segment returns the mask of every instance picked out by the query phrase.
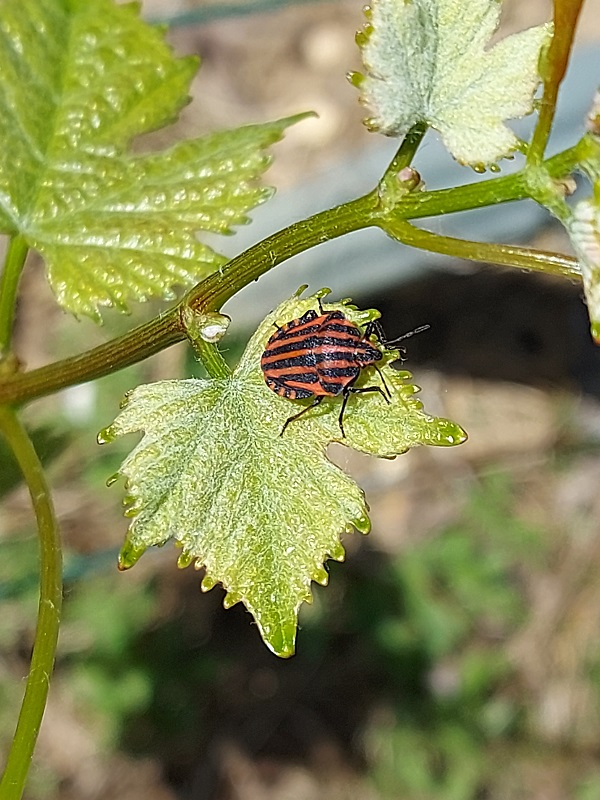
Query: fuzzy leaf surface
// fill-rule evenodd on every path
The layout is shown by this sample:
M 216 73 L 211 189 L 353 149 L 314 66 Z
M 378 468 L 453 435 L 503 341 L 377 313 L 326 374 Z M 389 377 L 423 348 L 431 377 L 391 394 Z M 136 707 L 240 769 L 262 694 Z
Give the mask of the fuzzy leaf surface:
M 99 435 L 102 442 L 139 430 L 145 434 L 119 470 L 126 479 L 128 514 L 133 517 L 120 561 L 122 569 L 133 565 L 147 547 L 175 539 L 182 548 L 181 566 L 193 562 L 207 569 L 202 588 L 209 589 L 219 581 L 226 590 L 226 606 L 242 601 L 254 617 L 265 642 L 276 654 L 286 657 L 294 652 L 298 610 L 302 602 L 311 600 L 311 580 L 326 584 L 325 559 L 345 557 L 339 534 L 356 528 L 366 533 L 369 526 L 364 495 L 354 481 L 326 458 L 326 446 L 334 440 L 378 456 L 392 457 L 418 444 L 454 445 L 467 438 L 461 428 L 448 420 L 427 415 L 416 397 L 409 373 L 381 367 L 393 397 L 388 405 L 378 393 L 352 395 L 343 421 L 347 438 L 342 440 L 338 420 L 341 397 L 327 400 L 280 433 L 286 420 L 303 405 L 278 396 L 266 386 L 259 360 L 276 322 L 280 324 L 299 317 L 310 308 L 317 308 L 316 296 L 304 300 L 294 297 L 271 314 L 253 335 L 231 379 L 166 381 L 134 388 L 115 422 Z M 361 311 L 350 305 L 326 304 L 325 309 L 340 309 L 351 320 L 362 327 L 378 313 Z M 360 385 L 372 385 L 381 380 L 375 370 L 367 367 L 360 376 Z
M 159 154 L 133 155 L 128 150 L 132 138 L 172 122 L 188 99 L 188 86 L 197 68 L 196 58 L 174 58 L 163 37 L 164 31 L 141 22 L 137 4 L 117 4 L 108 0 L 3 0 L 0 28 L 0 233 L 22 233 L 28 245 L 38 250 L 46 261 L 49 280 L 58 302 L 70 312 L 100 320 L 100 307 L 113 306 L 126 311 L 129 302 L 153 297 L 174 298 L 174 286 L 193 284 L 223 263 L 225 258 L 197 240 L 197 231 L 228 233 L 234 225 L 247 222 L 247 212 L 271 195 L 256 182 L 270 161 L 263 149 L 279 139 L 292 119 L 230 131 L 183 142 Z
M 357 37 L 366 71 L 365 75 L 354 76 L 353 82 L 361 89 L 361 101 L 374 112 L 364 123 L 371 129 L 393 136 L 404 136 L 415 123 L 424 122 L 439 131 L 447 148 L 460 163 L 476 166 L 493 164 L 517 148 L 519 143 L 513 132 L 504 124 L 506 120 L 522 117 L 532 111 L 534 93 L 539 82 L 538 63 L 540 50 L 550 33 L 549 25 L 538 26 L 507 37 L 490 48 L 489 41 L 497 28 L 501 7 L 499 0 L 374 0 L 366 10 L 368 22 Z
M 577 202 L 573 209 L 573 213 L 568 225 L 568 230 L 574 249 L 578 256 L 582 275 L 586 303 L 591 324 L 591 332 L 596 343 L 600 343 L 600 203 L 594 197 Z M 596 185 L 600 192 L 600 179 Z
M 580 170 L 586 175 L 593 187 L 593 191 L 590 197 L 582 200 L 575 204 L 566 226 L 573 246 L 578 257 L 582 276 L 586 303 L 591 324 L 591 333 L 596 343 L 600 345 L 600 92 L 596 92 L 587 121 L 588 132 L 584 138 L 585 147 L 584 151 L 585 155 L 580 164 Z

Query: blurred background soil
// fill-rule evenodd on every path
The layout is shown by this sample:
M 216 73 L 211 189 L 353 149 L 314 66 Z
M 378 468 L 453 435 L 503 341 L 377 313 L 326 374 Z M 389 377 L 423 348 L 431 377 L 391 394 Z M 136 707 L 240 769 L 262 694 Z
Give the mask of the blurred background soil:
M 590 342 L 580 285 L 519 272 L 450 262 L 408 280 L 391 274 L 383 290 L 344 289 L 358 304 L 379 307 L 390 336 L 428 322 L 431 330 L 409 341 L 407 367 L 414 372 L 427 411 L 457 420 L 470 434 L 469 442 L 457 449 L 420 448 L 393 461 L 377 461 L 334 446 L 329 455 L 358 478 L 370 501 L 373 530 L 369 537 L 346 536 L 347 562 L 330 566 L 330 587 L 314 589 L 315 603 L 302 611 L 296 657 L 283 663 L 266 650 L 248 614 L 240 606 L 224 612 L 220 588 L 201 595 L 197 572 L 176 570 L 173 548 L 147 554 L 134 571 L 118 575 L 114 562 L 127 525 L 121 514 L 119 489 L 103 487 L 131 443 L 98 450 L 94 434 L 114 417 L 121 394 L 137 383 L 199 373 L 187 349 L 180 345 L 122 373 L 32 404 L 26 417 L 48 462 L 66 549 L 67 595 L 58 659 L 28 797 L 58 800 L 297 800 L 593 800 L 600 797 L 600 355 Z M 173 128 L 147 136 L 141 147 L 163 146 L 181 137 L 314 109 L 318 116 L 293 127 L 278 146 L 268 180 L 284 194 L 315 181 L 343 156 L 357 163 L 373 139 L 360 124 L 364 112 L 344 74 L 360 66 L 353 33 L 363 24 L 359 2 L 205 3 L 198 23 L 193 2 L 144 2 L 146 18 L 176 22 L 168 36 L 178 54 L 200 53 L 203 65 L 192 87 L 193 100 Z M 0 642 L 0 742 L 10 741 L 29 659 L 36 607 L 36 544 L 27 492 L 17 484 L 5 497 L 0 524 L 0 595 L 4 603 Z M 126 319 L 109 314 L 104 328 L 67 319 L 54 304 L 41 264 L 31 263 L 24 277 L 16 348 L 29 368 L 93 346 L 158 312 L 157 304 L 142 306 Z M 502 35 L 548 19 L 550 2 L 506 0 Z M 570 252 L 561 228 L 549 220 L 529 237 L 535 247 Z M 578 41 L 589 44 L 600 40 L 600 5 L 592 0 L 585 7 Z M 228 353 L 234 359 L 248 333 L 240 330 Z M 322 210 L 321 196 L 315 192 L 312 211 Z M 4 479 L 18 483 L 9 466 Z

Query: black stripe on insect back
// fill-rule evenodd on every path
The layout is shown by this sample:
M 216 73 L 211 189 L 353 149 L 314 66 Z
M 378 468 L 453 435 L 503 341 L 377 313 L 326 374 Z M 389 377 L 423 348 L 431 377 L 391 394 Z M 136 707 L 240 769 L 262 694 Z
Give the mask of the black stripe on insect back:
M 336 378 L 331 377 L 327 378 L 322 378 L 319 384 L 320 394 L 332 397 L 347 393 L 348 389 L 348 378 L 340 377 Z M 350 383 L 352 383 L 356 376 L 354 376 L 350 379 Z
M 293 334 L 296 330 L 297 332 L 320 328 L 323 322 L 323 317 L 319 317 L 314 311 L 312 314 L 309 312 L 297 320 L 291 321 L 278 328 L 276 336 L 280 335 Z
M 308 367 L 313 368 L 316 364 L 314 354 L 306 354 L 298 355 L 292 358 L 284 358 L 263 362 L 269 374 L 278 371 L 296 367 Z
M 359 367 L 355 365 L 350 366 L 340 367 L 323 367 L 318 370 L 318 374 L 322 379 L 323 377 L 330 378 L 341 378 L 358 376 Z
M 318 374 L 314 372 L 298 373 L 291 372 L 287 373 L 278 373 L 272 376 L 272 379 L 278 383 L 285 384 L 294 384 L 311 385 L 319 382 L 319 378 Z
M 280 355 L 296 351 L 308 351 L 312 350 L 322 341 L 320 337 L 310 337 L 306 338 L 302 337 L 291 341 L 286 341 L 276 346 L 270 345 L 263 355 L 263 359 L 270 360 Z
M 343 315 L 334 312 L 330 314 L 318 316 L 314 313 L 309 312 L 297 320 L 292 321 L 285 324 L 279 328 L 272 338 L 273 341 L 289 338 L 295 336 L 302 337 L 316 333 L 319 331 L 329 329 L 337 330 L 344 333 L 352 333 L 359 335 L 358 329 L 351 323 L 345 323 Z M 338 320 L 343 320 L 340 322 L 332 322 L 331 319 Z
M 344 349 L 331 349 L 320 350 L 315 353 L 315 363 L 317 364 L 340 361 L 346 364 L 353 364 L 354 362 L 355 348 L 346 348 Z
M 321 335 L 315 338 L 315 346 L 322 347 L 340 348 L 349 351 L 355 350 L 360 344 L 360 340 L 354 338 L 339 336 Z
M 274 392 L 283 397 L 291 399 L 306 399 L 315 395 L 311 388 L 292 387 L 278 384 L 277 381 L 271 379 L 267 379 L 267 384 Z
M 308 310 L 304 315 L 299 318 L 295 320 L 290 321 L 278 328 L 279 332 L 285 332 L 291 329 L 298 328 L 309 323 L 314 320 L 316 320 L 319 316 L 315 310 Z
M 321 330 L 322 326 L 319 322 L 314 322 L 299 326 L 295 325 L 289 328 L 284 327 L 279 329 L 272 337 L 272 341 L 283 341 L 295 338 L 301 339 L 307 336 L 311 336 L 316 334 Z
M 342 322 L 327 322 L 320 326 L 323 331 L 346 334 L 346 335 L 357 340 L 361 339 L 361 333 L 355 325 L 349 322 L 346 323 Z
M 281 383 L 288 381 L 305 380 L 308 382 L 318 382 L 318 372 L 310 365 L 295 364 L 290 366 L 284 366 L 280 368 L 278 366 L 272 367 L 266 372 L 267 376 Z
M 337 337 L 325 335 L 318 335 L 320 336 L 299 337 L 289 341 L 282 340 L 282 343 L 275 346 L 272 343 L 265 352 L 263 356 L 263 360 L 270 360 L 286 353 L 297 351 L 313 351 L 318 348 L 335 348 L 346 354 L 354 352 L 359 344 L 359 340 L 354 340 L 347 337 Z

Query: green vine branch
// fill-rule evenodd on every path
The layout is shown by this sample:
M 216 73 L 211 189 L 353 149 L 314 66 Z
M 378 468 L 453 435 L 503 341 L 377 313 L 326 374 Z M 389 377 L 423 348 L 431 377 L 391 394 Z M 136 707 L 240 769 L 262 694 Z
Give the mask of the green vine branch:
M 32 399 L 51 394 L 66 387 L 98 378 L 136 363 L 186 338 L 187 332 L 184 316 L 186 309 L 198 313 L 218 311 L 226 301 L 251 282 L 293 256 L 319 244 L 356 230 L 373 226 L 382 227 L 391 212 L 388 207 L 382 208 L 381 193 L 386 187 L 381 185 L 379 190 L 291 225 L 260 242 L 229 262 L 219 271 L 212 274 L 196 286 L 175 306 L 158 317 L 118 338 L 78 355 L 28 372 L 7 374 L 0 382 L 0 403 L 23 404 Z M 521 172 L 464 186 L 433 191 L 414 191 L 402 195 L 393 209 L 395 219 L 399 221 L 429 217 L 524 199 L 531 197 L 530 177 L 526 168 Z M 584 139 L 575 146 L 545 161 L 543 165 L 546 178 L 559 180 L 570 174 L 580 161 Z M 529 260 L 526 249 L 513 248 L 520 267 L 540 270 L 543 261 L 552 272 L 560 271 L 560 261 L 545 260 L 534 252 Z M 562 264 L 571 278 L 574 274 L 571 261 Z M 392 162 L 397 168 L 402 151 L 402 146 Z M 222 376 L 222 364 L 216 368 L 215 378 Z M 489 260 L 490 251 L 486 251 L 484 260 Z M 385 175 L 392 175 L 391 164 Z M 404 157 L 414 151 L 404 150 Z M 457 244 L 452 255 L 458 255 Z
M 381 193 L 390 196 L 394 199 L 398 196 L 398 189 L 402 193 L 406 194 L 406 190 L 398 180 L 399 174 L 404 169 L 409 167 L 424 136 L 427 130 L 426 123 L 419 123 L 412 128 L 404 138 L 397 152 L 387 168 L 379 184 Z
M 19 800 L 22 796 L 29 768 L 44 712 L 50 679 L 54 663 L 62 602 L 62 556 L 58 527 L 43 469 L 30 439 L 14 410 L 5 406 L 0 406 L 0 430 L 13 452 L 29 489 L 38 527 L 40 558 L 40 591 L 38 617 L 30 669 L 18 722 L 0 785 L 0 797 L 4 800 Z
M 543 95 L 540 101 L 538 120 L 527 153 L 528 163 L 533 165 L 541 163 L 550 133 L 554 117 L 559 87 L 564 77 L 571 51 L 577 22 L 584 0 L 554 0 L 554 10 L 553 14 L 554 26 L 553 36 L 546 52 L 542 54 Z
M 19 234 L 10 238 L 3 270 L 0 276 L 0 360 L 6 358 L 10 351 L 10 347 L 17 292 L 21 274 L 28 251 L 28 247 L 23 237 Z
M 388 234 L 402 243 L 422 249 L 454 257 L 502 266 L 534 270 L 572 280 L 582 280 L 577 260 L 572 257 L 556 253 L 511 245 L 464 240 L 441 235 L 418 228 L 405 221 L 392 219 L 381 220 L 380 226 Z
M 230 261 L 219 271 L 212 274 L 196 286 L 175 306 L 151 321 L 136 328 L 123 336 L 78 355 L 28 372 L 8 375 L 0 383 L 0 402 L 20 404 L 37 397 L 45 396 L 72 385 L 99 378 L 141 361 L 173 344 L 184 340 L 187 336 L 187 327 L 184 317 L 187 308 L 196 313 L 220 310 L 221 306 L 239 290 L 277 265 L 303 251 L 352 231 L 372 225 L 371 216 L 377 203 L 377 196 L 374 193 L 313 216 L 279 231 Z

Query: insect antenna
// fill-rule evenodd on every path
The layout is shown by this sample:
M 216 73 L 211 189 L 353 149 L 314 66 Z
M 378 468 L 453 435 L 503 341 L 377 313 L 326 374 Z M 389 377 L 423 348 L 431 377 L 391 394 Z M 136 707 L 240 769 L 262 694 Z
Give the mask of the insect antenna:
M 401 341 L 421 332 L 430 329 L 431 326 L 429 324 L 425 324 L 394 339 L 389 340 L 384 338 L 380 339 L 381 344 L 385 347 L 389 347 L 396 344 Z
M 364 334 L 368 337 L 373 331 L 378 336 L 380 344 L 387 349 L 401 341 L 430 328 L 430 324 L 425 324 L 394 339 L 387 339 L 380 323 L 377 320 L 370 324 L 373 330 L 369 331 L 369 325 Z M 383 373 L 377 365 L 373 364 L 380 377 L 389 399 L 392 397 L 391 392 L 385 380 Z M 402 353 L 405 353 L 405 349 L 401 348 Z

